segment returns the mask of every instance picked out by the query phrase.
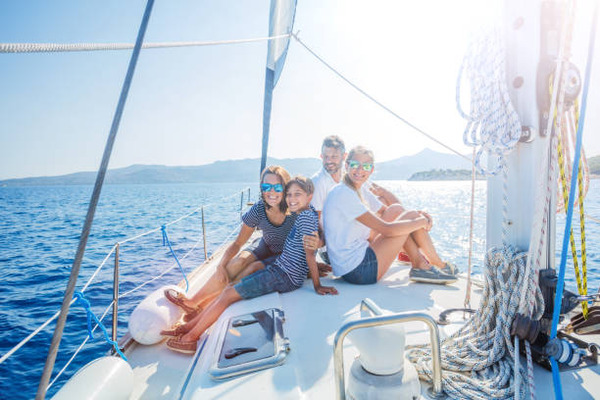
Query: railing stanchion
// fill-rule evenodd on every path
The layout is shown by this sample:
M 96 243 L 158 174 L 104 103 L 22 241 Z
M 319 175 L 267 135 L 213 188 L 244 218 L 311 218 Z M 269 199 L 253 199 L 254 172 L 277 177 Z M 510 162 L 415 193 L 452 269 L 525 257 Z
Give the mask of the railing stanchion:
M 112 327 L 112 340 L 116 342 L 117 340 L 118 316 L 118 310 L 119 288 L 119 256 L 120 244 L 117 242 L 115 246 L 114 272 L 113 283 L 113 304 Z
M 207 256 L 206 237 L 205 226 L 204 207 L 202 207 L 201 210 L 202 226 L 203 244 L 205 260 L 208 258 Z
M 243 203 L 244 196 L 244 192 L 242 189 L 241 193 L 240 206 L 239 212 L 240 214 L 240 218 L 242 217 Z
M 251 201 L 250 199 L 251 193 L 251 191 L 250 193 L 251 189 L 252 188 L 248 187 L 247 202 L 249 205 Z

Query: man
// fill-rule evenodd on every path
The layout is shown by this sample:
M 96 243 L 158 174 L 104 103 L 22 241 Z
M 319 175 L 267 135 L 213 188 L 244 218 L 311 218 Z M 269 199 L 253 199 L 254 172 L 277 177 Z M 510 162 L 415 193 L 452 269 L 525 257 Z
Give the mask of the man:
M 343 167 L 346 156 L 345 145 L 342 139 L 336 135 L 331 135 L 324 139 L 321 149 L 322 168 L 314 175 L 311 178 L 315 188 L 311 204 L 318 213 L 321 226 L 322 222 L 321 214 L 325 200 L 330 189 L 340 182 L 343 175 Z

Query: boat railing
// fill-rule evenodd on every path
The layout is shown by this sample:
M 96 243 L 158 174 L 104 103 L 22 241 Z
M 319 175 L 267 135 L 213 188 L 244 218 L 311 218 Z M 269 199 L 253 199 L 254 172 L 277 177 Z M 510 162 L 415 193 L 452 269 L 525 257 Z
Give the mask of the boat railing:
M 207 243 L 207 235 L 205 211 L 218 204 L 213 203 L 199 206 L 188 213 L 158 227 L 124 239 L 114 244 L 79 291 L 83 294 L 96 279 L 107 263 L 112 259 L 114 260 L 113 287 L 112 300 L 103 311 L 98 319 L 101 323 L 112 309 L 112 341 L 117 341 L 118 310 L 119 300 L 129 296 L 143 288 L 162 278 L 178 266 L 178 261 L 173 262 L 159 274 L 150 278 L 127 291 L 119 294 L 119 287 L 120 252 L 124 244 L 130 243 L 161 231 L 163 227 L 171 226 L 200 213 L 202 235 L 183 256 L 178 257 L 179 262 L 185 260 L 201 247 L 203 252 L 203 263 L 209 260 L 211 255 L 220 251 L 231 239 L 241 226 L 241 222 L 237 223 L 231 230 L 228 226 L 223 226 L 210 230 L 210 235 L 219 239 L 217 246 L 211 251 Z M 0 365 L 8 359 L 21 348 L 41 332 L 52 322 L 59 317 L 60 311 L 58 311 L 49 318 L 0 358 Z M 250 198 L 251 193 L 248 187 L 220 199 L 218 205 L 222 205 L 225 201 L 240 197 L 239 205 L 235 202 L 235 211 L 241 215 L 246 207 L 251 205 Z M 48 385 L 47 390 L 58 380 L 67 369 L 89 340 L 91 336 L 87 335 L 65 364 Z M 97 323 L 90 329 L 91 335 L 101 326 Z M 77 300 L 73 299 L 70 304 L 71 306 Z M 245 196 L 248 201 L 244 202 Z
M 442 389 L 442 376 L 441 363 L 439 330 L 436 322 L 429 314 L 410 312 L 384 315 L 382 311 L 372 300 L 367 298 L 361 302 L 361 310 L 369 310 L 374 316 L 348 322 L 341 327 L 336 334 L 334 340 L 334 368 L 336 391 L 336 398 L 342 400 L 346 399 L 345 390 L 345 380 L 343 354 L 343 342 L 347 335 L 353 330 L 358 329 L 417 321 L 425 323 L 428 327 L 430 332 L 430 340 L 432 349 L 433 373 L 433 385 L 429 394 L 434 398 L 439 398 L 444 397 Z

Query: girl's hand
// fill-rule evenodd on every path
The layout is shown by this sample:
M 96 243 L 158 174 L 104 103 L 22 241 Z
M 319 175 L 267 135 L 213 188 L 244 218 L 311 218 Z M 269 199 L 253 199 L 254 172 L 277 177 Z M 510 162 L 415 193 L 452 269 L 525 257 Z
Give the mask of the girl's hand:
M 305 250 L 308 251 L 315 251 L 321 247 L 321 241 L 319 237 L 318 232 L 315 231 L 312 235 L 304 235 L 303 238 L 303 245 Z
M 325 295 L 329 294 L 333 295 L 337 295 L 338 293 L 337 289 L 335 287 L 323 286 L 318 286 L 314 288 L 318 295 Z

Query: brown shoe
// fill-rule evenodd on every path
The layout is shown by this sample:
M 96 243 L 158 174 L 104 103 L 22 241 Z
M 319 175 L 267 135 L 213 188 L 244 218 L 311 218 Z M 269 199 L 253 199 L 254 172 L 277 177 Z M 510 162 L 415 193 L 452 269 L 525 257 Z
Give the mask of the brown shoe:
M 185 341 L 181 340 L 181 335 L 180 337 L 169 339 L 166 344 L 169 349 L 178 352 L 186 354 L 195 354 L 197 349 L 197 341 Z
M 167 300 L 184 310 L 184 312 L 188 313 L 196 310 L 194 307 L 187 306 L 184 302 L 187 298 L 181 293 L 174 289 L 170 288 L 164 291 L 164 295 Z
M 159 333 L 164 336 L 170 336 L 177 337 L 187 333 L 191 330 L 191 329 L 184 324 L 178 323 L 180 324 L 176 324 L 173 328 L 164 330 L 163 330 Z
M 185 322 L 189 322 L 202 312 L 203 308 L 202 307 L 198 307 L 193 310 L 194 311 L 187 312 L 183 315 L 183 319 Z

